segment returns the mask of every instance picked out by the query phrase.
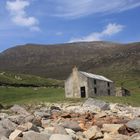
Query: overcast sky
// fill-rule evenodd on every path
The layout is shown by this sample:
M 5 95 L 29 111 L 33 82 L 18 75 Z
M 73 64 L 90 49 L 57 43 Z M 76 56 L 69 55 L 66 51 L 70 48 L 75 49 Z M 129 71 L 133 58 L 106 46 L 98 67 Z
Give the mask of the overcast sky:
M 140 41 L 140 0 L 0 0 L 0 51 L 1 51 L 19 44 L 33 43 L 42 44 L 51 44 L 72 42 L 87 41 L 97 41 L 102 40 L 118 42 L 126 43 L 129 42 Z

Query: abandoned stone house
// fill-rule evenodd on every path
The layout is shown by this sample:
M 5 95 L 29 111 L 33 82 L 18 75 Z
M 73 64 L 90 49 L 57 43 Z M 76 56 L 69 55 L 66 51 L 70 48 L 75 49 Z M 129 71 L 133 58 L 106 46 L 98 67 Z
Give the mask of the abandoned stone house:
M 97 96 L 115 96 L 114 82 L 103 76 L 93 74 L 81 71 L 77 71 L 79 70 L 75 67 L 74 67 L 72 72 L 68 78 L 65 82 L 65 96 L 68 98 L 85 98 Z

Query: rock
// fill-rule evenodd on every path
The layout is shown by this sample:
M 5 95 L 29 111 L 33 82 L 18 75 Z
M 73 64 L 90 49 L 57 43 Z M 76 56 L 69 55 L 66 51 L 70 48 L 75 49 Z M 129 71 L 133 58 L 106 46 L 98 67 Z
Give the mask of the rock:
M 0 140 L 10 140 L 6 137 L 5 136 L 1 137 L 1 139 Z
M 0 113 L 0 119 L 4 119 L 8 118 L 9 115 L 5 113 Z
M 99 113 L 94 116 L 96 118 L 94 119 L 103 118 L 107 116 L 108 115 L 104 112 L 101 112 Z
M 104 139 L 102 140 L 129 140 L 130 137 L 125 135 L 119 134 L 113 134 L 105 133 L 104 135 Z
M 23 135 L 23 139 L 21 140 L 49 140 L 49 136 L 46 134 L 44 134 L 32 131 L 27 131 L 29 132 L 24 132 Z
M 9 129 L 3 128 L 1 125 L 0 127 L 0 140 L 3 136 L 8 137 L 9 137 L 9 136 L 11 132 Z
M 76 136 L 79 137 L 75 140 L 79 139 L 77 140 L 89 140 L 89 139 L 85 137 L 85 135 L 81 132 L 80 131 L 76 133 Z
M 17 124 L 19 124 L 23 123 L 24 119 L 24 116 L 19 115 L 15 115 L 13 116 L 9 116 L 8 119 L 13 122 Z
M 131 136 L 129 140 L 140 140 L 140 133 L 135 133 L 135 134 Z
M 41 126 L 45 128 L 49 126 L 50 126 L 51 120 L 49 119 L 45 120 L 47 119 L 42 119 L 41 122 L 42 125 Z
M 0 124 L 3 128 L 8 129 L 11 131 L 14 131 L 17 126 L 17 125 L 8 119 L 4 119 L 0 121 Z
M 105 102 L 100 100 L 97 100 L 90 98 L 88 99 L 87 99 L 83 105 L 83 107 L 86 107 L 90 109 L 91 111 L 91 109 L 94 110 L 98 111 L 105 110 L 109 110 L 110 108 L 109 109 L 109 104 Z
M 93 126 L 86 131 L 84 131 L 84 135 L 89 139 L 92 139 L 99 138 L 103 137 L 103 135 L 99 127 L 95 126 Z
M 22 131 L 17 129 L 15 131 L 10 134 L 9 139 L 12 140 L 16 140 L 16 138 L 22 136 Z
M 35 111 L 34 114 L 37 118 L 38 117 L 44 118 L 42 117 L 47 118 L 51 116 L 51 114 L 44 112 L 39 111 Z
M 27 116 L 30 115 L 25 109 L 25 108 L 22 107 L 18 105 L 13 105 L 15 106 L 11 107 L 11 111 L 13 111 L 13 112 L 18 114 Z
M 75 131 L 81 131 L 82 130 L 78 123 L 79 122 L 66 120 L 64 121 L 63 121 L 61 125 L 65 128 L 67 128 L 71 129 Z
M 36 132 L 39 132 L 39 130 L 35 125 L 30 122 L 23 124 L 18 126 L 17 129 L 23 132 L 27 131 L 32 130 Z
M 136 131 L 136 132 L 140 132 L 140 118 L 135 118 L 137 119 L 130 120 L 127 124 L 126 122 L 126 126 Z
M 103 130 L 105 132 L 118 133 L 118 130 L 125 125 L 121 124 L 103 124 L 102 132 Z
M 71 136 L 67 135 L 57 134 L 53 134 L 50 138 L 49 140 L 73 140 Z
M 140 107 L 136 107 L 128 106 L 116 103 L 117 104 L 110 104 L 110 106 L 111 112 L 115 113 L 119 116 L 127 117 L 131 119 L 133 119 L 139 116 L 140 114 Z
M 54 132 L 54 127 L 47 127 L 40 133 L 50 134 L 50 135 L 54 134 L 53 130 Z
M 67 135 L 67 133 L 64 127 L 60 126 L 55 126 L 53 132 L 55 134 L 60 134 Z
M 41 120 L 43 119 L 40 117 L 35 117 L 32 122 L 34 125 L 41 127 L 42 125 Z
M 59 107 L 55 106 L 51 106 L 50 109 L 52 110 L 56 110 L 61 111 L 61 109 Z

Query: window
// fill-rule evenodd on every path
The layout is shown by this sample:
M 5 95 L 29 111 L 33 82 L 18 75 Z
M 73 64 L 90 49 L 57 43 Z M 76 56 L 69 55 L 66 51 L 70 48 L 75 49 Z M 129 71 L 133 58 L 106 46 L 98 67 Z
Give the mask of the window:
M 94 91 L 94 93 L 97 94 L 97 88 L 95 86 Z
M 111 92 L 110 94 L 110 89 L 108 89 L 108 94 L 110 97 Z
M 110 83 L 109 82 L 107 83 L 108 87 L 110 87 Z
M 94 78 L 94 84 L 96 85 L 97 82 Z

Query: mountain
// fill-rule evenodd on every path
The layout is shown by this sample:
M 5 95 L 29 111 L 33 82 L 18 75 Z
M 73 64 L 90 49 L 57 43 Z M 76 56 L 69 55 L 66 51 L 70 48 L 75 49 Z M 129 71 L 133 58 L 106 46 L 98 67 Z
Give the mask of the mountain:
M 0 71 L 9 71 L 19 73 L 30 74 L 37 75 L 50 78 L 59 79 L 64 79 L 70 74 L 72 67 L 76 65 L 80 70 L 90 72 L 97 74 L 100 74 L 117 81 L 119 83 L 123 84 L 124 79 L 134 78 L 139 84 L 140 70 L 140 42 L 133 43 L 127 44 L 112 43 L 112 42 L 97 41 L 95 42 L 89 42 L 71 43 L 67 44 L 49 45 L 45 45 L 29 44 L 17 46 L 6 50 L 0 53 Z

